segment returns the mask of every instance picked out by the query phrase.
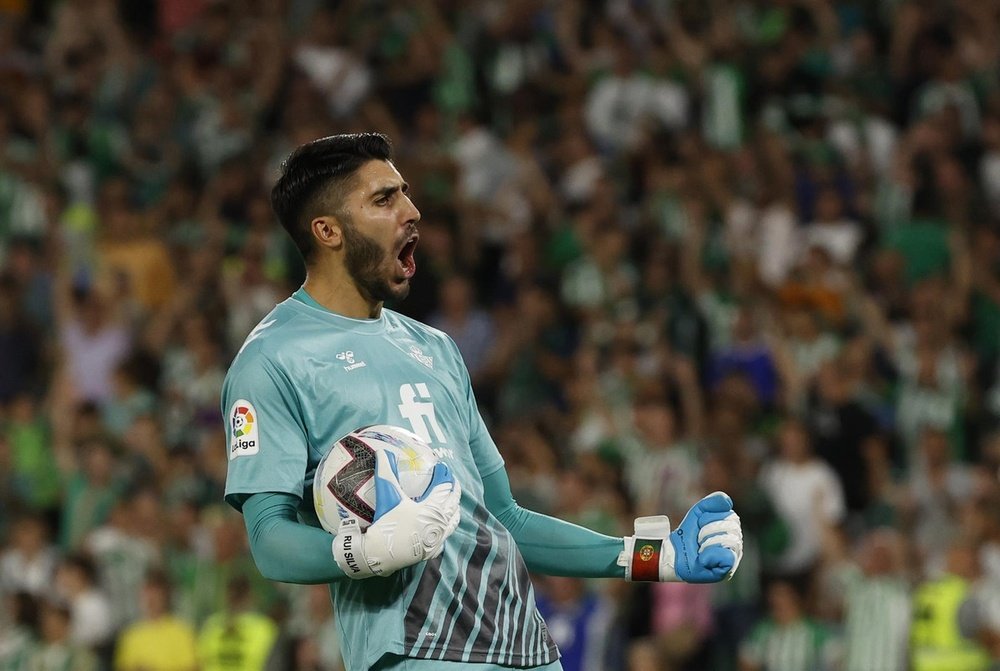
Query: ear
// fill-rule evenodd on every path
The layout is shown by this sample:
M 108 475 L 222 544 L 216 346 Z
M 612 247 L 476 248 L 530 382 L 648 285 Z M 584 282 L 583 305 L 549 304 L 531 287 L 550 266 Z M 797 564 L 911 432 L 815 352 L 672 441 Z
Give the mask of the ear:
M 343 247 L 343 237 L 341 225 L 335 217 L 329 216 L 322 216 L 313 219 L 310 223 L 311 232 L 317 244 L 322 247 L 333 250 Z

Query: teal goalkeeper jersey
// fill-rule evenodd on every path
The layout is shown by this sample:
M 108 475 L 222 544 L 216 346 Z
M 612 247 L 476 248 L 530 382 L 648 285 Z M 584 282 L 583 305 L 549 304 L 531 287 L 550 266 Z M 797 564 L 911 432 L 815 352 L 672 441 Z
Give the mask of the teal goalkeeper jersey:
M 301 290 L 274 308 L 249 335 L 227 374 L 222 399 L 228 439 L 227 501 L 238 507 L 240 496 L 264 491 L 286 493 L 301 497 L 300 520 L 317 527 L 310 486 L 316 466 L 335 441 L 352 430 L 371 424 L 389 424 L 408 428 L 425 438 L 454 472 L 462 487 L 462 523 L 446 543 L 443 556 L 382 578 L 337 581 L 330 586 L 348 670 L 367 669 L 387 652 L 411 657 L 531 667 L 553 662 L 559 654 L 536 607 L 527 569 L 511 535 L 485 507 L 482 478 L 503 467 L 503 461 L 478 412 L 466 367 L 455 344 L 446 334 L 385 308 L 377 320 L 353 320 L 327 311 Z

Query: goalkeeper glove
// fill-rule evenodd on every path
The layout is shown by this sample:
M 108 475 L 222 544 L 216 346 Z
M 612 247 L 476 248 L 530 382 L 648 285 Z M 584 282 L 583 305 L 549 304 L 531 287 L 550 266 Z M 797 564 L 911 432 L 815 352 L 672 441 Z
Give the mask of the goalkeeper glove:
M 626 580 L 635 581 L 706 583 L 718 582 L 735 573 L 743 555 L 743 536 L 739 517 L 733 510 L 732 499 L 722 492 L 716 492 L 702 499 L 691 508 L 677 529 L 671 532 L 669 519 L 665 516 L 640 517 L 635 520 L 635 535 L 624 538 L 625 547 L 618 560 L 618 565 L 624 567 Z
M 342 519 L 333 542 L 333 553 L 338 565 L 349 578 L 360 579 L 376 576 L 387 576 L 398 570 L 441 555 L 445 541 L 457 528 L 460 518 L 460 504 L 461 488 L 448 466 L 442 462 L 435 465 L 430 484 L 419 499 L 413 500 L 404 493 L 398 480 L 398 468 L 395 455 L 380 449 L 376 454 L 375 477 L 375 512 L 372 524 L 362 533 L 356 518 Z

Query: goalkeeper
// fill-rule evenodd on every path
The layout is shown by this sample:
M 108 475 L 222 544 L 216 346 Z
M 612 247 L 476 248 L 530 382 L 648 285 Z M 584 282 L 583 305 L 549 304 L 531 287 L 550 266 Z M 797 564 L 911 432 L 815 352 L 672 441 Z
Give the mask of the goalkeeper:
M 665 517 L 639 518 L 633 536 L 614 538 L 520 508 L 512 497 L 503 461 L 479 414 L 466 369 L 455 344 L 443 333 L 383 307 L 383 301 L 404 299 L 414 274 L 419 215 L 392 160 L 390 143 L 384 135 L 371 133 L 323 138 L 300 146 L 288 157 L 271 195 L 274 211 L 306 261 L 307 279 L 302 287 L 272 310 L 252 331 L 228 371 L 221 399 L 229 443 L 226 500 L 243 513 L 254 560 L 266 578 L 292 583 L 329 583 L 348 670 L 481 670 L 507 668 L 560 669 L 559 654 L 536 608 L 528 571 L 554 575 L 657 581 L 716 582 L 734 573 L 742 556 L 742 531 L 728 495 L 716 493 L 697 502 L 674 530 Z M 361 426 L 388 423 L 412 430 L 430 443 L 442 460 L 427 494 L 416 502 L 402 495 L 393 461 L 381 454 L 376 464 L 377 489 L 375 522 L 362 534 L 347 520 L 335 536 L 319 528 L 309 493 L 316 465 L 337 439 Z

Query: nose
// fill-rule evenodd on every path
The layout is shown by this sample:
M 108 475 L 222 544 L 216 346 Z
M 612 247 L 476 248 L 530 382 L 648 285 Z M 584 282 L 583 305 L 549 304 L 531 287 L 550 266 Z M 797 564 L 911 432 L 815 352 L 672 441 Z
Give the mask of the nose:
M 421 218 L 421 214 L 410 198 L 406 197 L 407 206 L 405 210 L 405 217 L 406 215 L 405 223 L 408 225 L 415 225 Z

